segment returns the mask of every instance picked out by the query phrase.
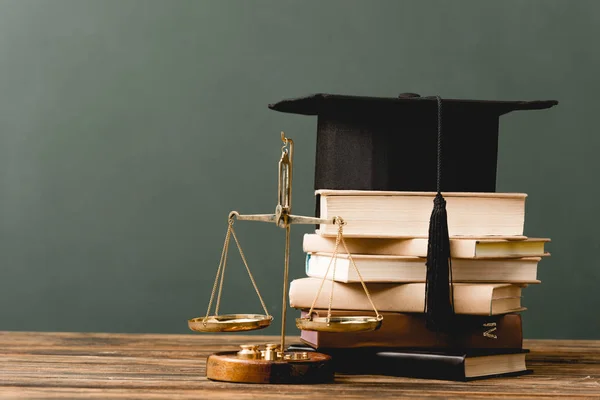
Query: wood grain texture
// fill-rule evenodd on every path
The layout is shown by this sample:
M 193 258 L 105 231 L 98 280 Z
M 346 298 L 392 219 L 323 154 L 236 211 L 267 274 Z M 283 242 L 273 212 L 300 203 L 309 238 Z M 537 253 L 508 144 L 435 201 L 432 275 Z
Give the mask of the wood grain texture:
M 464 383 L 375 376 L 351 376 L 337 375 L 335 383 L 312 385 L 269 385 L 233 384 L 210 381 L 205 377 L 206 358 L 210 353 L 237 350 L 238 343 L 266 343 L 275 340 L 272 336 L 244 336 L 236 334 L 214 335 L 178 335 L 0 332 L 0 398 L 73 399 L 109 399 L 134 398 L 157 399 L 290 399 L 335 397 L 351 399 L 394 398 L 518 398 L 522 399 L 563 398 L 600 398 L 600 341 L 526 340 L 524 346 L 532 350 L 528 358 L 528 366 L 534 370 L 534 374 L 520 377 L 493 379 Z M 290 338 L 290 343 L 298 342 L 298 338 Z

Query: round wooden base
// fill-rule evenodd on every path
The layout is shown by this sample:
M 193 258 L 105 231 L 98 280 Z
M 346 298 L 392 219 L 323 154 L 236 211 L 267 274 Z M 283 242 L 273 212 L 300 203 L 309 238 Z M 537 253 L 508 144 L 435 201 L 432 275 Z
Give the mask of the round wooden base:
M 243 383 L 284 384 L 323 383 L 334 381 L 334 372 L 330 356 L 319 353 L 308 353 L 308 360 L 278 360 L 274 361 L 245 359 L 238 358 L 236 352 L 223 352 L 210 355 L 207 360 L 206 373 L 208 379 L 219 381 Z

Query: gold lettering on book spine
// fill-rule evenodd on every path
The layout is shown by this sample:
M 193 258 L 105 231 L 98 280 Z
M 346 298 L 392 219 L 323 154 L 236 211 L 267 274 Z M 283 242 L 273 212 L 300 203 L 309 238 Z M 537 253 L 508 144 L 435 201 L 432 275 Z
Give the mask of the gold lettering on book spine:
M 489 338 L 494 339 L 498 339 L 497 335 L 492 332 L 497 332 L 497 326 L 496 322 L 492 322 L 488 323 L 484 323 L 483 326 L 485 328 L 492 328 L 487 330 L 483 331 L 483 336 Z

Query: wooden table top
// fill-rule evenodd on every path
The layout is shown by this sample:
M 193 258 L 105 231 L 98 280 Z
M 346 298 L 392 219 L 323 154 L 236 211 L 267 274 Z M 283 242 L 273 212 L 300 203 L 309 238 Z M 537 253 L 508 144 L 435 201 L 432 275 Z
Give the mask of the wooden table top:
M 0 398 L 79 398 L 210 399 L 214 398 L 235 399 L 296 399 L 308 397 L 315 399 L 331 397 L 354 399 L 391 398 L 536 398 L 600 398 L 600 341 L 526 340 L 525 347 L 532 350 L 528 357 L 528 366 L 534 370 L 534 374 L 518 377 L 482 380 L 465 383 L 375 376 L 351 376 L 337 375 L 335 383 L 316 385 L 255 385 L 212 382 L 205 378 L 205 362 L 208 355 L 216 351 L 237 350 L 239 343 L 278 342 L 273 336 L 208 335 L 107 334 L 76 333 L 0 332 Z

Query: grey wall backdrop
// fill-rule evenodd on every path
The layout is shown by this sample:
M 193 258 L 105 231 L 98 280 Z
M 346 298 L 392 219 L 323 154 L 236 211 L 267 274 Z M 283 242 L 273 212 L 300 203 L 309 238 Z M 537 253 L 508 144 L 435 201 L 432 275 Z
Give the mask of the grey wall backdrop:
M 600 318 L 594 311 L 600 307 L 598 251 L 600 139 L 598 134 L 600 1 L 300 1 L 0 0 L 0 330 L 147 332 L 187 332 L 186 319 L 204 314 L 220 253 L 228 211 L 270 212 L 275 204 L 280 129 L 296 140 L 294 196 L 295 213 L 309 215 L 313 212 L 313 177 L 316 118 L 275 113 L 266 107 L 272 101 L 319 92 L 387 96 L 408 92 L 457 98 L 517 100 L 558 99 L 561 105 L 548 111 L 511 113 L 501 119 L 498 190 L 528 192 L 526 235 L 552 237 L 551 256 L 540 264 L 542 284 L 525 290 L 525 336 L 531 338 L 599 338 Z M 271 225 L 239 223 L 238 234 L 271 312 L 279 319 L 282 276 L 283 231 Z M 261 311 L 241 263 L 234 257 L 228 268 L 223 312 Z M 293 227 L 292 278 L 304 276 L 301 236 L 312 227 Z M 278 334 L 277 323 L 264 333 Z M 287 324 L 293 327 L 293 311 Z

